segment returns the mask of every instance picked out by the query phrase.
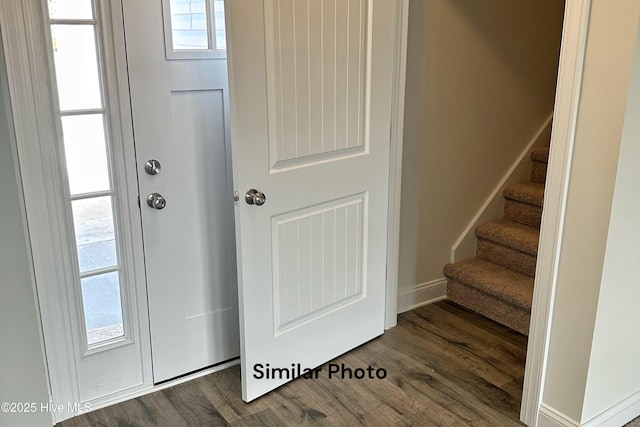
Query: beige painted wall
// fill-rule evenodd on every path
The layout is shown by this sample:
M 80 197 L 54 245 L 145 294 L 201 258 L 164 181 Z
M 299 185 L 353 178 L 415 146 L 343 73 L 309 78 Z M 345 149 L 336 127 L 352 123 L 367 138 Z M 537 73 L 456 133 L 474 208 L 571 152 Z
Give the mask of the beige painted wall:
M 441 278 L 444 265 L 448 262 L 451 247 L 504 174 L 552 111 L 554 96 L 564 2 L 560 0 L 515 1 L 509 0 L 412 0 L 410 4 L 403 163 L 399 290 Z
M 543 402 L 548 406 L 579 422 L 583 420 L 583 408 L 603 266 L 621 140 L 640 5 L 639 0 L 593 0 L 589 28 L 573 159 L 571 167 L 567 206 L 558 275 Z M 592 406 L 587 413 L 592 416 Z

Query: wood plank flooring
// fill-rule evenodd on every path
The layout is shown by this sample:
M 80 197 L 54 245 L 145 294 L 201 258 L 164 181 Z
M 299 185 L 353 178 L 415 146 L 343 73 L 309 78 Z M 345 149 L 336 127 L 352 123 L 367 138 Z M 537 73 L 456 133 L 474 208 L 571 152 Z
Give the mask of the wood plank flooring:
M 399 315 L 398 325 L 381 336 L 330 362 L 350 368 L 384 368 L 387 374 L 385 379 L 352 379 L 328 378 L 328 368 L 324 367 L 318 379 L 297 379 L 248 405 L 241 400 L 240 369 L 235 367 L 129 401 L 82 415 L 57 425 L 63 427 L 110 426 L 132 427 L 137 426 L 311 426 L 518 426 L 526 348 L 526 337 L 451 303 L 440 302 Z

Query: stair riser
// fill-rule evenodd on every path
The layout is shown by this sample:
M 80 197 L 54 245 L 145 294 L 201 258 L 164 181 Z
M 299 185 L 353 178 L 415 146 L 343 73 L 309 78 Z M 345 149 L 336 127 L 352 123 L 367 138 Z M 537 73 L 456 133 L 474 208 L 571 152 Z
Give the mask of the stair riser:
M 548 163 L 549 153 L 549 149 L 547 146 L 547 148 L 535 150 L 534 151 L 530 153 L 530 161 L 535 162 Z
M 537 228 L 540 227 L 542 212 L 542 208 L 536 206 L 510 199 L 505 199 L 504 214 L 505 218 L 525 225 Z
M 531 182 L 545 183 L 546 179 L 547 169 L 547 165 L 548 164 L 534 161 L 532 162 L 531 177 Z
M 447 289 L 447 296 L 449 300 L 480 314 L 527 336 L 529 331 L 530 312 L 514 306 L 483 292 L 452 280 L 448 280 Z
M 535 277 L 536 263 L 536 257 L 532 255 L 483 239 L 478 239 L 477 244 L 476 256 L 481 259 L 500 265 L 531 277 Z

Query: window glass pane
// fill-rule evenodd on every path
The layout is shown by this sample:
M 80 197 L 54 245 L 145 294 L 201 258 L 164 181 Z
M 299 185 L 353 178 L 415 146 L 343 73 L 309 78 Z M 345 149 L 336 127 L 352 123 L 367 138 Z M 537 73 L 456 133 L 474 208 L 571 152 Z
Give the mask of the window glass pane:
M 226 49 L 225 19 L 224 12 L 224 0 L 214 0 L 214 12 L 215 26 L 216 32 L 215 37 L 216 49 L 222 50 Z
M 48 0 L 49 10 L 49 15 L 51 19 L 93 19 L 93 12 L 91 0 Z
M 102 104 L 98 65 L 96 54 L 95 34 L 94 25 L 52 25 L 52 37 L 58 92 L 61 111 L 95 108 L 102 108 Z
M 106 196 L 73 201 L 72 204 L 76 242 L 81 273 L 102 268 L 112 267 L 118 265 L 115 238 L 111 196 Z
M 110 190 L 109 174 L 104 129 L 103 114 L 94 114 L 92 115 L 68 116 L 62 118 L 65 152 L 70 191 L 72 195 L 106 190 Z
M 206 0 L 170 0 L 171 19 L 173 46 L 174 50 L 198 50 L 209 49 L 209 42 L 206 5 Z
M 181 14 L 202 13 L 206 13 L 206 0 L 171 0 L 170 6 L 171 8 L 172 14 Z
M 90 345 L 111 339 L 124 336 L 123 323 L 122 306 L 120 293 L 119 272 L 112 272 L 106 274 L 89 277 L 81 280 L 83 303 L 88 343 Z

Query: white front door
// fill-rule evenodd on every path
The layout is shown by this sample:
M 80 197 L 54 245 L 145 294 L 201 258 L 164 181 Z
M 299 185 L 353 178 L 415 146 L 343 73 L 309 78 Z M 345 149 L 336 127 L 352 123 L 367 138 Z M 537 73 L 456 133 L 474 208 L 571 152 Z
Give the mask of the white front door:
M 223 36 L 217 38 L 212 25 L 217 14 L 217 28 L 223 31 L 222 2 L 202 0 L 166 0 L 153 2 L 123 1 L 125 33 L 143 232 L 150 322 L 154 383 L 161 382 L 239 356 L 237 290 L 232 187 L 230 165 L 228 118 L 228 82 Z M 164 199 L 152 206 L 147 205 L 147 197 L 153 194 Z M 148 168 L 147 161 L 156 161 L 159 169 Z
M 282 367 L 295 374 L 299 368 L 314 368 L 384 332 L 390 133 L 394 40 L 395 2 L 391 0 L 247 0 L 228 2 L 227 26 L 230 60 L 234 186 L 240 197 L 236 212 L 239 264 L 243 399 L 250 401 L 286 382 L 292 375 L 282 375 Z M 248 204 L 244 194 L 252 188 L 265 195 L 267 201 L 248 195 Z

